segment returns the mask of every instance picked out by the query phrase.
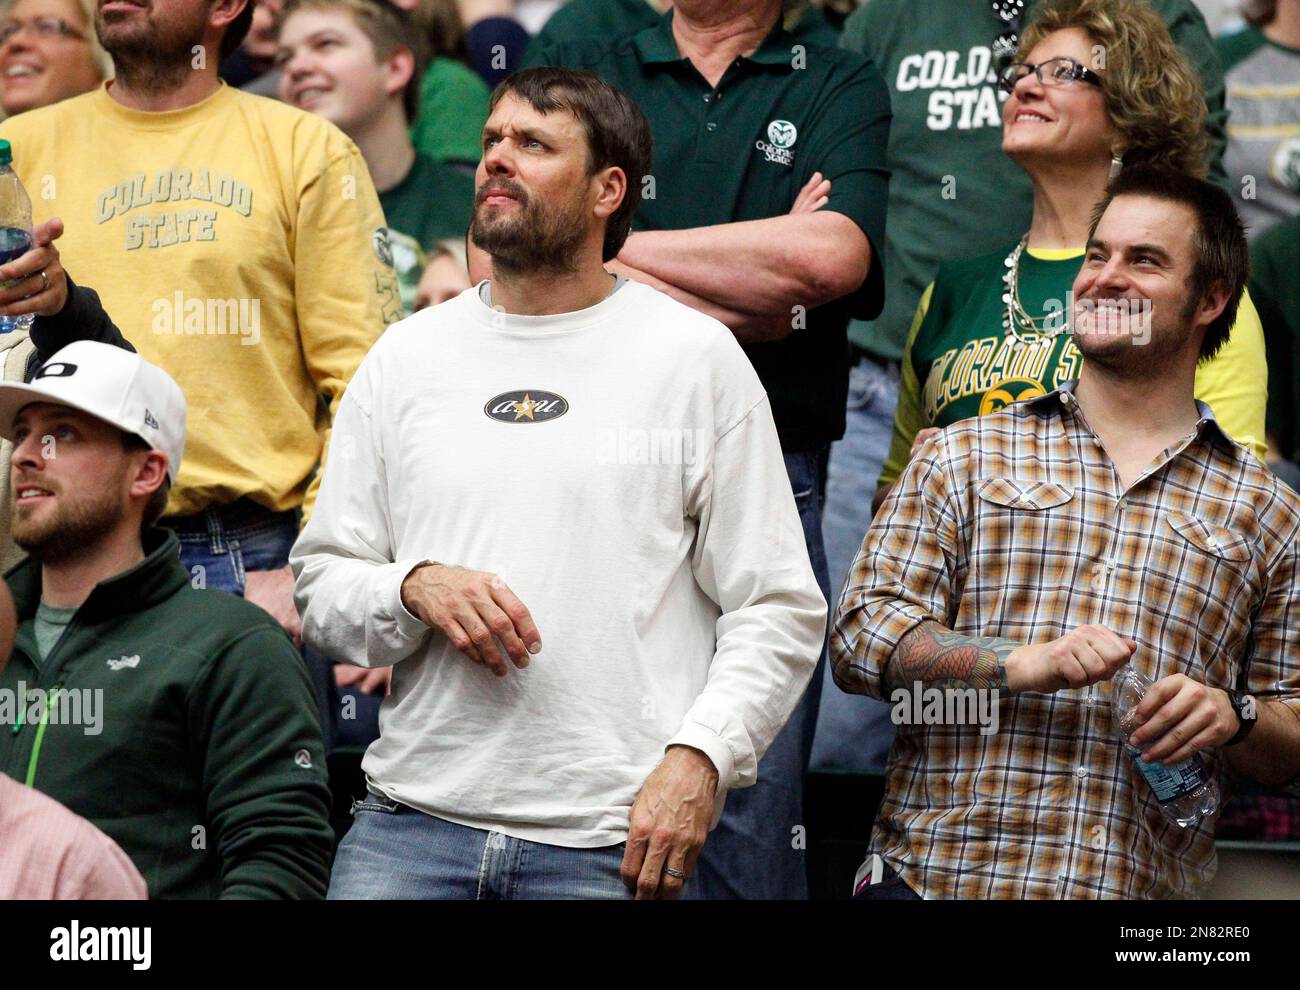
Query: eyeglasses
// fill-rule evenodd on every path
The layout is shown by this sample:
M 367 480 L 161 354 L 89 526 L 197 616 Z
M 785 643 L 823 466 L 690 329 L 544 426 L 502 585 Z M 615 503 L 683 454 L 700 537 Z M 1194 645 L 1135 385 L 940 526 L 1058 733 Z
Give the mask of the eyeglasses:
M 68 37 L 84 41 L 86 36 L 62 19 L 55 17 L 39 17 L 26 21 L 8 21 L 0 27 L 0 46 L 7 42 L 26 28 L 37 37 L 44 39 L 59 37 Z
M 1000 70 L 998 82 L 1000 89 L 1011 94 L 1019 80 L 1033 72 L 1042 86 L 1068 86 L 1077 81 L 1084 81 L 1099 88 L 1103 86 L 1102 78 L 1073 59 L 1066 57 L 1058 57 L 1036 64 L 1024 62 L 1011 63 Z

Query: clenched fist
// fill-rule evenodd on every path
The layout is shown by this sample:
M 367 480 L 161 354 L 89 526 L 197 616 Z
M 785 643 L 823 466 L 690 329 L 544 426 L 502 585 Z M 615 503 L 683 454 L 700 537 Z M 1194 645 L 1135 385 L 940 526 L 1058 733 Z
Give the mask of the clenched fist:
M 1083 625 L 1048 643 L 1022 646 L 1010 653 L 1006 659 L 1007 687 L 1012 694 L 1024 691 L 1050 693 L 1069 688 L 1083 687 L 1109 678 L 1130 659 L 1137 648 L 1137 642 L 1120 636 L 1106 627 L 1099 625 Z

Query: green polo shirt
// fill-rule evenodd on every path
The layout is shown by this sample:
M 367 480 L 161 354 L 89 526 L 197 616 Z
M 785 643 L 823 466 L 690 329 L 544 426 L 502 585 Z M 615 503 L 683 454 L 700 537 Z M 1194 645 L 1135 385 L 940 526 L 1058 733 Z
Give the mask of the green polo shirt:
M 670 231 L 787 215 L 801 187 L 819 170 L 833 183 L 826 209 L 852 218 L 872 243 L 872 268 L 865 282 L 855 293 L 802 314 L 804 326 L 781 341 L 746 346 L 746 351 L 767 391 L 779 430 L 802 441 L 827 442 L 842 436 L 847 388 L 847 324 L 851 315 L 867 320 L 879 312 L 883 298 L 882 249 L 888 184 L 885 157 L 890 121 L 888 91 L 871 62 L 862 55 L 797 40 L 778 24 L 751 56 L 738 58 L 714 89 L 678 51 L 671 32 L 671 12 L 650 28 L 618 39 L 570 42 L 531 52 L 525 62 L 593 70 L 632 98 L 648 117 L 654 140 L 652 167 L 654 186 L 635 214 L 634 229 Z

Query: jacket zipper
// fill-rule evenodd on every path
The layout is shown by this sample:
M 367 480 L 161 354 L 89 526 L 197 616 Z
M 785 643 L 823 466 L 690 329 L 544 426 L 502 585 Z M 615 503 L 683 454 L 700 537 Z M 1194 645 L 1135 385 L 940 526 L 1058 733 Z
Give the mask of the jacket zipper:
M 50 709 L 53 705 L 62 684 L 56 683 L 49 691 L 49 695 L 36 733 L 30 758 L 25 782 L 28 787 L 33 787 L 36 774 L 39 755 L 49 716 Z

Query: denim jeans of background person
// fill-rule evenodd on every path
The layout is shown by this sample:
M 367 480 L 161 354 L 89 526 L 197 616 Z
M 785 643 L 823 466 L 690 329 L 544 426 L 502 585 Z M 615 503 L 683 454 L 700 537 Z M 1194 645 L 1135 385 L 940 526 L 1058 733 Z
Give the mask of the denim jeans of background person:
M 900 378 L 898 362 L 878 358 L 851 344 L 857 359 L 850 371 L 845 436 L 831 447 L 822 524 L 830 585 L 829 601 L 836 603 L 872 518 L 872 498 L 891 439 Z M 891 705 L 873 698 L 845 693 L 834 684 L 831 666 L 825 666 L 810 771 L 836 770 L 883 774 L 894 731 L 890 717 Z

